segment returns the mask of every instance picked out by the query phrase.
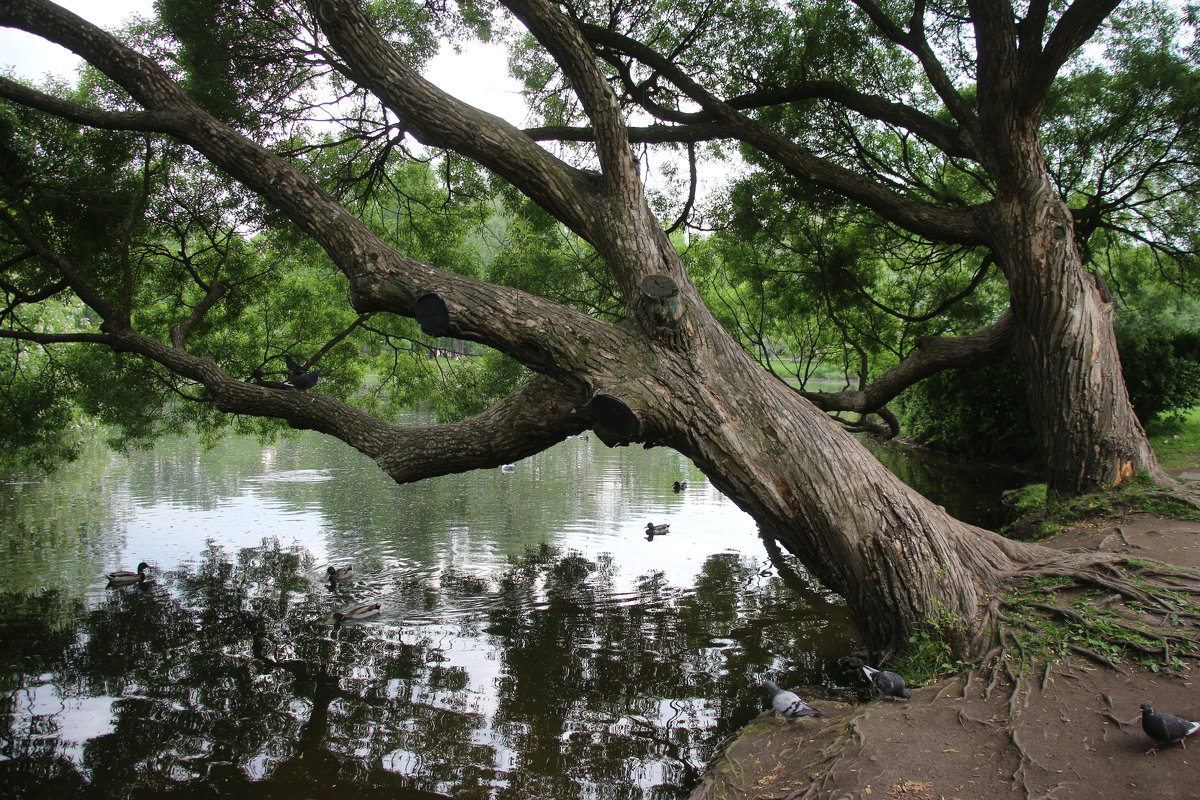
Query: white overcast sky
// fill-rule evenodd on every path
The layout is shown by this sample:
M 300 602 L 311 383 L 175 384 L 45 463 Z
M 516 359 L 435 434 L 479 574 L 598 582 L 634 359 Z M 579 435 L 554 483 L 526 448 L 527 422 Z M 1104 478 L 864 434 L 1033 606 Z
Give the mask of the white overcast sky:
M 464 101 L 519 125 L 525 124 L 525 108 L 519 93 L 519 84 L 508 75 L 505 50 L 496 46 L 477 45 L 460 55 L 447 51 L 432 60 L 426 71 L 427 77 L 437 85 Z M 0 27 L 0 68 L 12 67 L 18 77 L 38 81 L 48 73 L 73 81 L 81 59 L 66 49 L 25 32 Z M 58 4 L 103 28 L 115 28 L 135 16 L 149 17 L 153 15 L 153 0 L 57 0 Z

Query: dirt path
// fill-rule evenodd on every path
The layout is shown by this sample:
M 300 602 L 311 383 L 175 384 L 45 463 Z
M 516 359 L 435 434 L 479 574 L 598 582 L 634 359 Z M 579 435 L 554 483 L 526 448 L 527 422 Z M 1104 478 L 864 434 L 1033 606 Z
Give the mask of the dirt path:
M 862 800 L 882 798 L 917 800 L 1107 800 L 1111 798 L 1147 798 L 1155 800 L 1200 800 L 1200 739 L 1189 750 L 1174 745 L 1155 755 L 1142 755 L 1151 742 L 1141 730 L 1139 704 L 1150 701 L 1160 710 L 1200 721 L 1200 694 L 1196 672 L 1181 679 L 1126 667 L 1124 674 L 1072 657 L 1023 682 L 1019 692 L 1002 680 L 990 685 L 960 677 L 915 691 L 912 702 L 876 702 L 860 705 L 813 701 L 827 717 L 780 725 L 765 713 L 748 726 L 692 794 L 690 800 Z M 1077 527 L 1059 534 L 1046 543 L 1066 550 L 1105 549 L 1200 570 L 1200 523 L 1138 516 L 1113 524 Z

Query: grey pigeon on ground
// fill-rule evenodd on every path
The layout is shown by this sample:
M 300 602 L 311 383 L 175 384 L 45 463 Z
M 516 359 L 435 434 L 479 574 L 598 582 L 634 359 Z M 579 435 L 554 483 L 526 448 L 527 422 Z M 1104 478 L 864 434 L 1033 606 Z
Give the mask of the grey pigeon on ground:
M 1200 722 L 1193 722 L 1170 714 L 1157 712 L 1150 703 L 1142 703 L 1140 707 L 1142 711 L 1142 727 L 1145 733 L 1153 739 L 1155 744 L 1144 753 L 1151 754 L 1157 753 L 1159 746 L 1164 746 L 1178 741 L 1186 750 L 1185 738 L 1200 731 Z
M 821 717 L 824 715 L 811 706 L 794 693 L 790 691 L 782 690 L 774 683 L 770 681 L 764 681 L 762 685 L 771 695 L 773 714 L 784 718 L 788 724 L 800 717 Z
M 906 687 L 904 679 L 897 673 L 885 670 L 880 670 L 863 664 L 862 669 L 864 675 L 875 690 L 879 692 L 882 697 L 893 697 L 901 699 L 911 699 L 912 693 Z

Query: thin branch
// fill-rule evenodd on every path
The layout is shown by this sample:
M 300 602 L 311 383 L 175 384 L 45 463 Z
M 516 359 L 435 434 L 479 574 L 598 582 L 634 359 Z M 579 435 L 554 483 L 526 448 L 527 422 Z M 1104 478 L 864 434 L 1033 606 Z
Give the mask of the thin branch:
M 916 13 L 924 4 L 918 3 L 911 18 L 912 32 L 905 32 L 872 0 L 854 0 L 855 4 L 867 15 L 885 37 L 908 50 L 916 56 L 933 88 L 957 122 L 965 128 L 973 129 L 978 122 L 973 108 L 957 90 L 924 35 L 923 18 Z
M 0 220 L 14 232 L 25 247 L 44 261 L 58 269 L 63 278 L 79 298 L 107 320 L 118 318 L 114 309 L 91 285 L 82 278 L 67 259 L 29 231 L 5 208 L 0 207 Z

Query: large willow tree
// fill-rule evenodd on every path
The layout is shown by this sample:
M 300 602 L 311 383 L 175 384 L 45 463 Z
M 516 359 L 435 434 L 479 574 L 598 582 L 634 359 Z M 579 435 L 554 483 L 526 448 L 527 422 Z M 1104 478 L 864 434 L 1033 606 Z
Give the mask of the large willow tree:
M 672 120 L 665 138 L 696 130 L 746 143 L 798 177 L 853 198 L 899 225 L 930 237 L 990 247 L 1010 280 L 1018 339 L 1056 486 L 1069 490 L 1112 483 L 1132 468 L 1155 470 L 1154 459 L 1124 394 L 1104 291 L 1081 268 L 1070 211 L 1051 186 L 1038 138 L 1039 109 L 1060 68 L 1096 31 L 1116 2 L 1077 1 L 1060 10 L 1035 1 L 1018 17 L 1006 2 L 974 2 L 952 11 L 973 34 L 974 52 L 953 52 L 975 64 L 975 86 L 955 85 L 926 35 L 925 20 L 937 15 L 922 2 L 895 19 L 865 0 L 853 25 L 869 23 L 915 59 L 944 109 L 932 110 L 834 85 L 770 86 L 753 98 L 725 98 L 662 53 L 621 33 L 624 10 L 612 4 L 607 27 L 588 22 L 581 10 L 547 0 L 507 0 L 500 4 L 529 34 L 521 47 L 541 52 L 569 88 L 564 105 L 586 116 L 587 163 L 571 164 L 513 125 L 454 99 L 422 77 L 416 62 L 431 49 L 429 30 L 412 23 L 413 4 L 323 0 L 300 3 L 160 3 L 176 39 L 146 39 L 138 50 L 46 0 L 8 0 L 0 5 L 0 24 L 32 32 L 78 53 L 105 78 L 87 102 L 0 79 L 0 95 L 16 106 L 89 128 L 141 133 L 148 142 L 179 142 L 266 203 L 298 232 L 296 247 L 317 244 L 347 280 L 346 304 L 360 316 L 417 318 L 426 333 L 481 343 L 520 362 L 536 374 L 494 407 L 462 422 L 417 429 L 399 427 L 316 388 L 307 394 L 245 377 L 245 364 L 225 361 L 212 330 L 236 332 L 242 311 L 235 280 L 185 264 L 168 273 L 130 260 L 123 248 L 134 223 L 98 228 L 96 216 L 80 215 L 88 230 L 70 235 L 67 206 L 51 212 L 15 185 L 4 201 L 6 324 L 0 336 L 49 348 L 71 344 L 136 356 L 190 382 L 180 395 L 232 415 L 271 417 L 337 437 L 366 454 L 398 482 L 495 465 L 530 455 L 588 427 L 608 442 L 670 446 L 685 455 L 830 588 L 845 596 L 858 627 L 874 648 L 898 647 L 916 630 L 935 622 L 964 653 L 988 621 L 982 602 L 1016 577 L 1045 568 L 1055 554 L 963 524 L 898 481 L 823 412 L 756 365 L 713 317 L 646 199 L 623 99 L 628 57 L 649 68 L 642 106 Z M 386 239 L 322 184 L 352 162 L 385 162 L 407 135 L 485 168 L 593 248 L 624 308 L 617 320 L 590 315 L 548 298 L 447 270 Z M 954 158 L 976 160 L 994 183 L 993 197 L 975 207 L 937 206 L 822 157 L 771 127 L 769 114 L 750 111 L 804 101 L 815 92 L 843 103 L 855 113 L 894 125 Z M 271 127 L 272 114 L 333 87 L 361 121 L 375 115 L 376 127 L 342 164 L 298 157 L 311 151 Z M 20 320 L 33 306 L 69 293 L 90 308 L 75 330 L 47 332 Z M 148 317 L 140 306 L 148 285 L 168 301 Z M 678 107 L 658 106 L 653 84 L 668 85 Z M 146 157 L 143 185 L 153 186 L 156 160 Z M 46 164 L 44 147 L 33 146 L 25 154 Z M 357 182 L 363 192 L 383 191 L 384 183 Z M 310 304 L 296 314 L 324 313 Z

